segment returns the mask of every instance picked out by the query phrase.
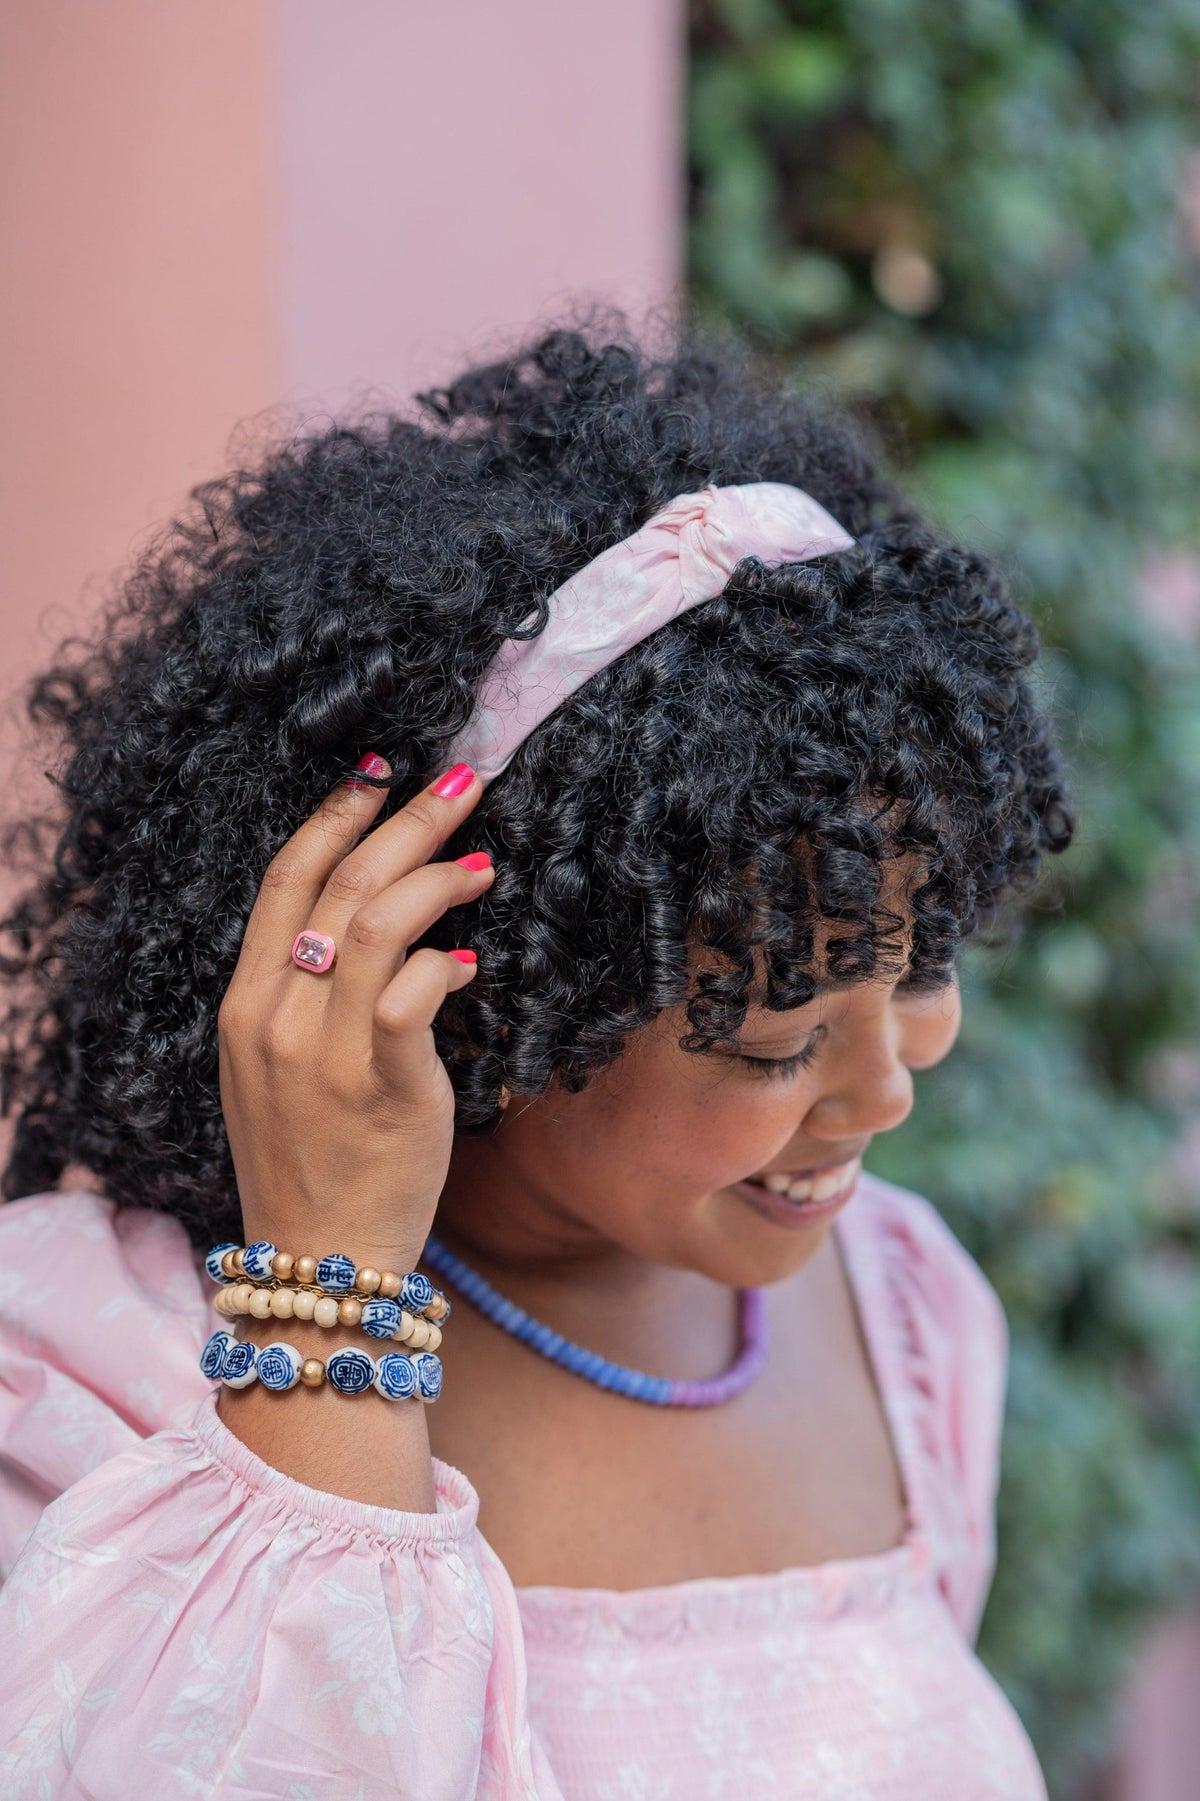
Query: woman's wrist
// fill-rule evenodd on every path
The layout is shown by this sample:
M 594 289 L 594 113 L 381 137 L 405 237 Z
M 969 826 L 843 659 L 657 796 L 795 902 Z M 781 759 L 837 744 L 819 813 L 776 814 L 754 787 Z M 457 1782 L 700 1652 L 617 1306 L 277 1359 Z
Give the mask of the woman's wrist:
M 419 1403 L 396 1404 L 376 1395 L 350 1399 L 327 1387 L 282 1397 L 265 1394 L 256 1383 L 241 1391 L 221 1387 L 216 1407 L 224 1425 L 266 1464 L 305 1486 L 346 1499 L 403 1512 L 435 1513 L 437 1508 L 426 1411 Z M 291 1411 L 293 1401 L 300 1407 L 299 1416 Z
M 349 1397 L 328 1384 L 271 1394 L 257 1380 L 240 1389 L 220 1384 L 216 1410 L 225 1425 L 267 1464 L 304 1485 L 351 1500 L 408 1512 L 437 1511 L 425 1407 L 417 1400 L 395 1401 L 371 1390 Z M 304 1356 L 327 1360 L 337 1349 L 362 1349 L 362 1339 L 348 1330 L 324 1330 L 311 1321 L 245 1318 L 238 1321 L 237 1336 L 260 1346 L 282 1339 Z
M 404 1274 L 417 1269 L 431 1225 L 434 1210 L 430 1208 L 430 1228 L 418 1235 L 407 1232 L 386 1237 L 376 1234 L 365 1234 L 352 1224 L 342 1225 L 335 1219 L 324 1219 L 314 1227 L 300 1230 L 287 1221 L 273 1222 L 261 1216 L 244 1220 L 244 1246 L 263 1241 L 297 1258 L 307 1255 L 318 1259 L 337 1254 L 347 1256 L 357 1268 L 370 1268 Z

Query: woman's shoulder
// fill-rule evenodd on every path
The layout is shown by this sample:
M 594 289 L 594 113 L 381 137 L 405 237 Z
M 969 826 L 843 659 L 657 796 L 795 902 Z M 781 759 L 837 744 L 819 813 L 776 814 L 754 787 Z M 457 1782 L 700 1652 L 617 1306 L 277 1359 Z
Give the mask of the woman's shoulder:
M 931 1340 L 952 1342 L 960 1352 L 969 1341 L 981 1356 L 990 1352 L 1002 1364 L 1007 1363 L 1008 1331 L 1004 1308 L 991 1281 L 934 1204 L 918 1192 L 864 1171 L 850 1211 L 858 1210 L 858 1221 L 897 1299 L 906 1304 L 904 1310 Z
M 146 1209 L 124 1208 L 88 1188 L 30 1194 L 0 1207 L 0 1581 L 11 1568 L 48 1502 L 114 1457 L 191 1413 L 210 1388 L 199 1367 L 199 1353 L 211 1329 L 201 1273 L 180 1223 Z
M 873 1314 L 876 1352 L 889 1359 L 895 1390 L 902 1399 L 895 1416 L 905 1439 L 914 1506 L 937 1550 L 941 1583 L 952 1611 L 969 1640 L 976 1634 L 996 1558 L 994 1514 L 1007 1383 L 1009 1334 L 1003 1307 L 991 1282 L 933 1204 L 921 1194 L 865 1172 L 860 1189 L 844 1218 L 858 1210 L 847 1240 L 857 1257 L 859 1304 Z
M 180 1222 L 149 1209 L 122 1207 L 95 1190 L 78 1188 L 29 1195 L 0 1206 L 0 1339 L 8 1356 L 35 1359 L 42 1368 L 97 1392 L 118 1386 L 121 1410 L 138 1431 L 156 1430 L 184 1399 L 194 1402 L 207 1386 L 196 1361 L 213 1324 L 200 1265 Z
M 0 1239 L 5 1267 L 27 1270 L 30 1265 L 47 1275 L 66 1269 L 76 1281 L 86 1278 L 93 1292 L 101 1278 L 119 1276 L 176 1312 L 195 1313 L 204 1301 L 200 1263 L 180 1222 L 150 1208 L 123 1207 L 94 1189 L 75 1188 L 29 1195 L 0 1205 Z M 53 1259 L 53 1270 L 47 1268 L 47 1258 Z

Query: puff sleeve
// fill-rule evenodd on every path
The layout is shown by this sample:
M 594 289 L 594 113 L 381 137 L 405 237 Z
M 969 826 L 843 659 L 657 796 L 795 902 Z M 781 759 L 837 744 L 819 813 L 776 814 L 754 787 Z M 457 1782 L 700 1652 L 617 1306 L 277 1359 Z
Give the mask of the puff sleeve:
M 269 1796 L 288 1801 L 500 1798 L 562 1801 L 526 1718 L 524 1650 L 516 1599 L 505 1570 L 477 1530 L 477 1495 L 462 1473 L 435 1459 L 436 1514 L 409 1513 L 363 1504 L 305 1486 L 266 1464 L 226 1427 L 196 1360 L 212 1326 L 202 1278 L 178 1222 L 85 1192 L 25 1197 L 0 1209 L 0 1636 L 8 1669 L 0 1701 L 0 1790 L 8 1801 L 124 1801 L 135 1793 L 163 1801 L 240 1801 Z

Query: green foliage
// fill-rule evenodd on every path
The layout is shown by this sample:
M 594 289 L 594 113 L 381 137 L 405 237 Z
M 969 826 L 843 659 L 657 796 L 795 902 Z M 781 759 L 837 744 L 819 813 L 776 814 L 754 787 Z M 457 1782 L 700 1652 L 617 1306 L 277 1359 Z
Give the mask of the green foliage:
M 979 1649 L 1027 1722 L 1056 1793 L 1067 1793 L 1107 1749 L 1114 1687 L 1150 1615 L 1200 1581 L 1200 1129 L 1200 930 L 1200 543 L 1196 499 L 1200 486 L 1200 11 L 1191 0 L 966 0 L 953 8 L 927 0 L 712 0 L 693 9 L 690 109 L 693 289 L 700 314 L 732 322 L 795 377 L 849 394 L 884 427 L 911 490 L 946 528 L 1000 558 L 1043 635 L 1042 692 L 1054 712 L 1082 824 L 1076 846 L 1048 870 L 1019 937 L 1000 953 L 964 955 L 964 1029 L 952 1057 L 921 1077 L 911 1122 L 872 1149 L 872 1168 L 932 1196 L 996 1284 L 1011 1319 L 1012 1351 L 999 1521 L 1001 1556 Z M 1153 604 L 1152 584 L 1174 581 L 1175 619 Z

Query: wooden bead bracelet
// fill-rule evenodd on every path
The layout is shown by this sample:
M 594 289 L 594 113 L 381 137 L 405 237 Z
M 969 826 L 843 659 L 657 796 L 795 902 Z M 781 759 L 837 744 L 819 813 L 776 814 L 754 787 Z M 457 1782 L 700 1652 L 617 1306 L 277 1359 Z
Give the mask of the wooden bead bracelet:
M 220 1285 L 249 1280 L 253 1285 L 287 1283 L 313 1289 L 320 1294 L 365 1301 L 376 1297 L 397 1301 L 408 1312 L 442 1323 L 450 1317 L 451 1303 L 419 1270 L 403 1274 L 355 1265 L 352 1259 L 338 1252 L 321 1258 L 282 1251 L 268 1241 L 257 1241 L 243 1248 L 230 1243 L 214 1247 L 205 1257 L 205 1269 L 212 1280 Z
M 245 1279 L 222 1287 L 213 1298 L 213 1306 L 226 1320 L 245 1315 L 260 1319 L 311 1321 L 320 1327 L 359 1327 L 375 1339 L 398 1342 L 413 1350 L 437 1351 L 442 1341 L 440 1325 L 401 1307 L 396 1300 L 376 1295 L 360 1300 L 356 1295 L 345 1295 L 340 1299 L 311 1287 L 296 1287 L 277 1280 L 257 1284 Z

